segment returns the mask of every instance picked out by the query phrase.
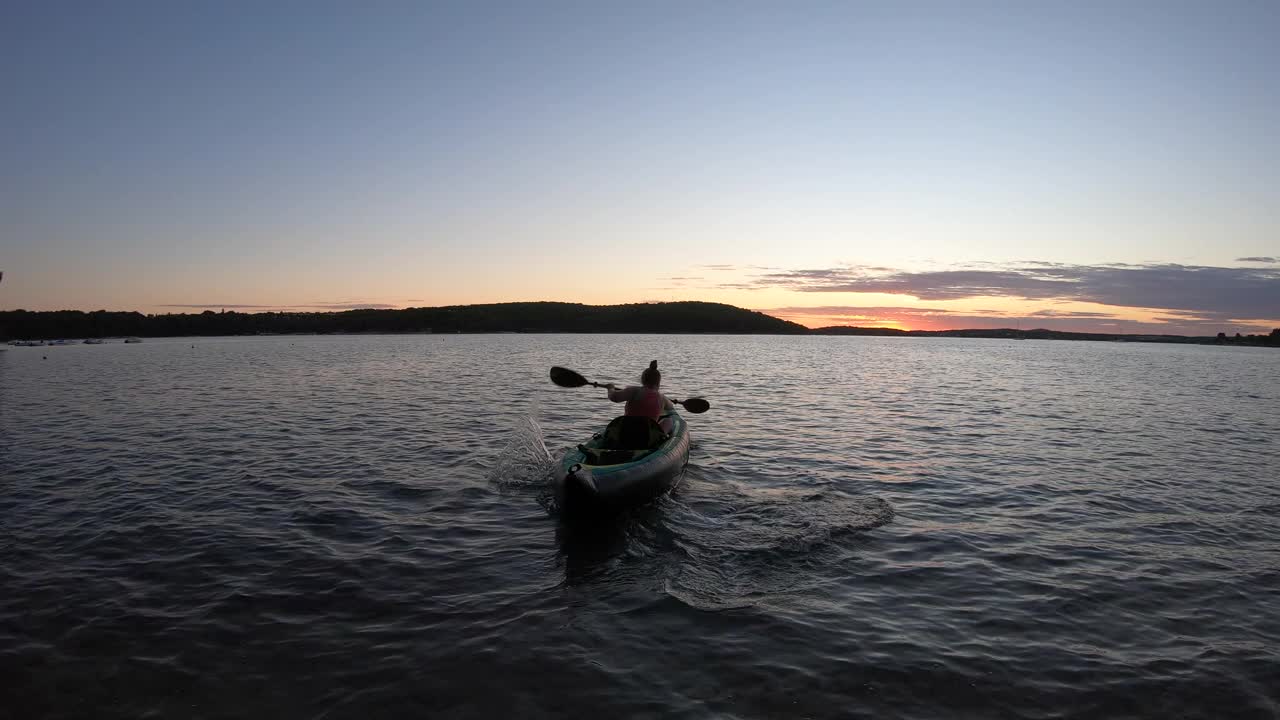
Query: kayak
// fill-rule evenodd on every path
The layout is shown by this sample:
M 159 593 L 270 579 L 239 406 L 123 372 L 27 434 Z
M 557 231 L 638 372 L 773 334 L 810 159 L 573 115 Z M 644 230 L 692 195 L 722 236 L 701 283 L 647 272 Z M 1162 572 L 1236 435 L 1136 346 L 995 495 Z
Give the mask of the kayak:
M 562 517 L 577 520 L 603 517 L 651 501 L 674 487 L 688 461 L 690 438 L 687 422 L 677 413 L 672 413 L 670 435 L 656 437 L 660 442 L 651 449 L 628 450 L 610 448 L 611 429 L 621 418 L 611 423 L 609 428 L 568 453 L 562 461 L 562 472 L 556 486 L 556 501 Z

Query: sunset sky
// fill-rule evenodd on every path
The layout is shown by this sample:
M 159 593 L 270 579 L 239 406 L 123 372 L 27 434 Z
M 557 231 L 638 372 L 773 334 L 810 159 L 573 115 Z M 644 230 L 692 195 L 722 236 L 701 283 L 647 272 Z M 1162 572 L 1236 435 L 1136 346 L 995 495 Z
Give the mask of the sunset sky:
M 725 301 L 813 326 L 1010 327 L 1194 334 L 1267 331 L 1280 325 L 1280 2 L 850 2 L 824 3 L 149 2 L 10 3 L 0 13 L 0 309 L 113 309 L 165 312 L 427 306 L 529 300 L 607 303 L 679 300 Z

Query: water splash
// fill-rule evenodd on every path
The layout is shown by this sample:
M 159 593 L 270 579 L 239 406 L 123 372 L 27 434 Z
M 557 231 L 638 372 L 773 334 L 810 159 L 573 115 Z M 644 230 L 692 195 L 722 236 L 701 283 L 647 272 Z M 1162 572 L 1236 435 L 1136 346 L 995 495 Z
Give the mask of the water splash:
M 879 497 L 853 495 L 828 486 L 780 487 L 764 488 L 724 481 L 720 483 L 718 503 L 698 509 L 689 508 L 683 519 L 681 531 L 700 552 L 766 553 L 781 552 L 805 553 L 842 535 L 873 529 L 891 522 L 895 514 L 891 505 Z
M 487 474 L 490 481 L 503 487 L 521 487 L 544 484 L 551 468 L 556 465 L 556 461 L 546 446 L 542 429 L 531 413 L 520 417 L 513 429 L 510 439 L 500 452 L 494 464 Z
M 850 495 L 831 488 L 774 488 L 751 491 L 752 501 L 729 516 L 728 521 L 741 525 L 745 531 L 736 539 L 740 546 L 769 551 L 806 552 L 841 535 L 868 530 L 890 523 L 895 515 L 892 506 L 882 498 Z
M 549 511 L 553 510 L 554 498 L 552 482 L 559 468 L 559 462 L 546 447 L 544 435 L 532 412 L 520 417 L 513 429 L 510 439 L 500 452 L 494 464 L 487 473 L 488 480 L 502 490 L 517 492 L 527 490 L 535 492 L 537 502 Z
M 753 488 L 728 484 L 724 487 L 727 507 L 716 507 L 705 513 L 688 507 L 680 520 L 678 543 L 687 556 L 671 569 L 663 583 L 664 593 L 691 607 L 710 611 L 755 606 L 779 601 L 792 602 L 815 591 L 813 565 L 825 555 L 848 550 L 844 538 L 890 523 L 894 517 L 893 507 L 882 498 L 851 495 L 829 487 Z

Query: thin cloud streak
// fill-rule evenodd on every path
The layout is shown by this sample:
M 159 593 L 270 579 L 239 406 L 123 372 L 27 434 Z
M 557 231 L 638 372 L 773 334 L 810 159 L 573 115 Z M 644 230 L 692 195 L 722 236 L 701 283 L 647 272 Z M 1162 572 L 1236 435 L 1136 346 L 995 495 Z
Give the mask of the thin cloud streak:
M 247 304 L 218 304 L 160 304 L 155 307 L 186 309 L 210 309 L 214 308 L 233 309 L 270 309 L 282 306 Z
M 1026 317 L 1039 318 L 1083 318 L 1106 319 L 1115 319 L 1117 315 L 1110 313 L 1106 313 L 1079 311 L 1058 311 L 1049 309 L 1029 313 Z
M 320 302 L 318 303 L 308 303 L 277 305 L 238 304 L 222 304 L 218 303 L 206 304 L 162 304 L 155 307 L 182 309 L 228 309 L 237 310 L 246 309 L 270 311 L 287 311 L 303 309 L 320 310 L 391 309 L 397 309 L 402 307 L 396 304 L 380 303 L 338 302 Z
M 1134 308 L 1151 308 L 1192 312 L 1206 319 L 1227 320 L 1237 318 L 1280 318 L 1280 268 L 1233 268 L 1168 264 L 1131 265 L 1125 264 L 1087 266 L 1032 261 L 995 270 L 895 271 L 887 273 L 860 266 L 782 271 L 759 274 L 744 284 L 759 288 L 778 288 L 810 293 L 848 292 L 905 295 L 928 301 L 947 301 L 981 297 L 1003 297 L 1030 300 L 1062 300 Z M 742 289 L 742 282 L 719 286 Z
M 398 309 L 402 306 L 396 304 L 380 303 L 319 303 L 315 304 L 301 305 L 295 307 L 303 307 L 330 310 L 382 309 Z

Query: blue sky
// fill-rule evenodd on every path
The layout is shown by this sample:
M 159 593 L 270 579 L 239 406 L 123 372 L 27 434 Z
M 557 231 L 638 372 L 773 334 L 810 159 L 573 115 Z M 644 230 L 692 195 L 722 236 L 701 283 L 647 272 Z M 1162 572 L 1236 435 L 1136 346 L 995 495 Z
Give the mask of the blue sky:
M 180 310 L 184 306 L 316 307 L 428 305 L 542 299 L 593 302 L 704 299 L 769 310 L 812 324 L 946 324 L 949 318 L 1042 318 L 1040 325 L 1075 329 L 1260 328 L 1280 318 L 1280 31 L 1280 3 L 575 3 L 48 3 L 7 4 L 0 22 L 0 82 L 8 109 L 0 115 L 0 308 Z M 1074 267 L 1072 293 L 1029 293 L 1017 270 L 1039 262 Z M 1080 292 L 1082 272 L 1162 292 Z M 912 282 L 813 283 L 814 272 Z M 954 272 L 995 272 L 957 294 Z M 1175 298 L 1205 298 L 1193 307 L 1171 307 L 1169 281 Z

